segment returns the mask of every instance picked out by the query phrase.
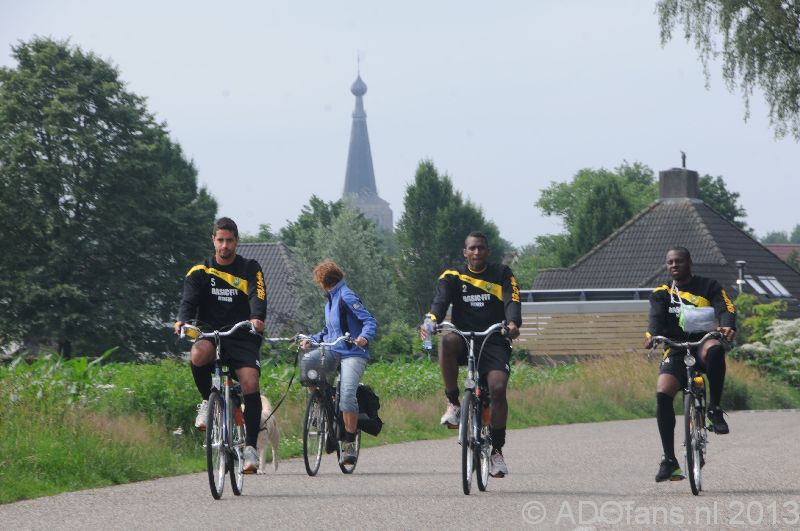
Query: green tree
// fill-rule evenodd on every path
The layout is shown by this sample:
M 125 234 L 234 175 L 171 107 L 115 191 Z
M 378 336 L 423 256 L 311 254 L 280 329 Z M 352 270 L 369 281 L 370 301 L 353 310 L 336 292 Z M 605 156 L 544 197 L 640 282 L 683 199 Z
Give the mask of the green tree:
M 660 22 L 662 46 L 671 39 L 673 30 L 677 24 L 682 24 L 684 38 L 689 42 L 693 41 L 707 77 L 709 72 L 709 62 L 721 54 L 723 76 L 731 92 L 738 84 L 745 101 L 745 119 L 749 118 L 749 105 L 754 89 L 761 89 L 769 106 L 769 117 L 778 137 L 789 133 L 800 140 L 800 10 L 795 1 L 773 0 L 659 0 L 657 6 Z
M 702 175 L 698 181 L 699 195 L 703 202 L 715 210 L 743 230 L 749 230 L 744 220 L 746 216 L 746 212 L 739 202 L 740 194 L 737 192 L 732 192 L 728 190 L 722 177 L 720 176 L 713 177 L 709 175 Z
M 317 331 L 323 325 L 325 295 L 313 281 L 313 268 L 323 260 L 333 260 L 345 271 L 347 283 L 359 296 L 378 321 L 379 328 L 398 318 L 398 296 L 388 260 L 384 252 L 381 238 L 373 224 L 354 208 L 348 205 L 342 205 L 327 223 L 320 217 L 312 224 L 307 214 L 313 207 L 305 210 L 300 216 L 304 222 L 293 224 L 297 241 L 307 242 L 302 245 L 292 247 L 295 285 L 300 302 L 298 319 L 310 331 Z
M 216 212 L 216 202 L 202 189 L 198 189 L 196 171 L 164 129 L 146 109 L 144 99 L 126 90 L 114 66 L 65 42 L 38 38 L 11 48 L 18 67 L 0 69 L 0 227 L 0 271 L 0 343 L 17 342 L 27 348 L 57 348 L 63 353 L 97 354 L 112 346 L 121 346 L 124 352 L 164 352 L 168 347 L 169 329 L 163 324 L 173 318 L 187 264 L 209 250 L 210 229 Z
M 653 170 L 638 162 L 632 164 L 624 163 L 613 171 L 602 169 L 584 169 L 579 171 L 570 182 L 553 183 L 542 191 L 536 205 L 547 215 L 562 216 L 566 232 L 562 234 L 539 236 L 536 241 L 541 256 L 547 261 L 563 266 L 568 266 L 621 226 L 633 216 L 654 201 L 658 192 Z M 739 193 L 729 191 L 722 178 L 704 175 L 699 178 L 698 185 L 700 199 L 741 228 L 747 229 L 743 219 L 746 214 L 744 209 L 739 203 Z
M 649 167 L 637 162 L 630 164 L 625 162 L 613 171 L 602 169 L 597 170 L 587 169 L 580 170 L 569 183 L 553 183 L 543 191 L 536 204 L 545 214 L 562 216 L 567 234 L 540 236 L 536 241 L 544 256 L 562 266 L 567 266 L 610 234 L 656 198 L 656 189 L 653 172 Z
M 789 242 L 792 243 L 800 243 L 800 224 L 799 224 L 794 227 L 794 228 L 790 236 L 789 237 Z
M 761 240 L 762 243 L 769 244 L 784 244 L 789 243 L 789 238 L 785 231 L 771 231 L 766 234 Z
M 278 234 L 273 232 L 270 224 L 260 224 L 258 233 L 256 235 L 244 234 L 240 234 L 240 241 L 243 243 L 271 243 L 280 241 Z
M 796 250 L 792 249 L 789 253 L 785 261 L 791 267 L 800 274 L 800 253 Z
M 399 248 L 399 259 L 396 264 L 399 274 L 399 287 L 407 302 L 406 307 L 408 319 L 418 320 L 427 310 L 432 299 L 437 278 L 445 268 L 463 262 L 464 239 L 469 232 L 479 230 L 488 236 L 492 261 L 501 261 L 510 247 L 509 243 L 500 238 L 497 226 L 485 218 L 481 210 L 454 190 L 451 179 L 445 175 L 440 176 L 431 160 L 423 160 L 416 170 L 414 182 L 407 187 L 404 199 L 404 211 L 398 223 L 396 235 Z
M 551 254 L 549 255 L 544 253 L 534 244 L 529 244 L 519 249 L 510 263 L 518 282 L 520 289 L 531 289 L 536 276 L 541 269 L 556 267 L 561 263 Z
M 313 238 L 314 230 L 319 226 L 329 226 L 337 215 L 341 212 L 344 204 L 340 201 L 327 203 L 313 194 L 308 205 L 304 206 L 297 220 L 289 223 L 279 231 L 279 240 L 290 248 L 305 247 L 314 244 Z

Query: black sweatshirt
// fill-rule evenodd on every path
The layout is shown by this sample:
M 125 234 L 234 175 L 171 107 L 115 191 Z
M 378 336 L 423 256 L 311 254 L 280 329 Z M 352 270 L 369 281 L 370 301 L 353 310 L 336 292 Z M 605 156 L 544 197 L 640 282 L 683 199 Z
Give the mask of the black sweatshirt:
M 521 326 L 521 306 L 517 282 L 510 268 L 502 264 L 489 264 L 481 273 L 471 272 L 466 265 L 446 270 L 439 276 L 435 297 L 428 315 L 434 317 L 438 323 L 445 317 L 448 307 L 453 304 L 452 321 L 457 328 L 466 331 L 482 331 L 494 324 L 502 321 L 513 322 Z
M 701 332 L 688 334 L 679 326 L 679 317 L 680 305 L 675 297 L 680 296 L 684 305 L 699 307 L 713 307 L 720 326 L 736 328 L 736 312 L 733 304 L 723 288 L 715 280 L 699 276 L 693 276 L 687 284 L 680 286 L 676 286 L 678 293 L 673 293 L 672 297 L 677 302 L 671 302 L 671 286 L 664 284 L 654 289 L 650 296 L 650 309 L 648 329 L 646 336 L 662 335 L 676 341 L 695 341 L 705 334 Z
M 262 268 L 257 261 L 236 255 L 232 264 L 225 266 L 219 265 L 213 257 L 207 258 L 203 264 L 196 265 L 189 270 L 185 278 L 183 290 L 183 297 L 180 307 L 178 320 L 185 322 L 197 318 L 199 326 L 205 330 L 221 329 L 241 321 L 253 319 L 265 320 L 267 305 Z M 245 330 L 239 330 L 235 335 L 243 338 L 247 337 L 256 339 Z

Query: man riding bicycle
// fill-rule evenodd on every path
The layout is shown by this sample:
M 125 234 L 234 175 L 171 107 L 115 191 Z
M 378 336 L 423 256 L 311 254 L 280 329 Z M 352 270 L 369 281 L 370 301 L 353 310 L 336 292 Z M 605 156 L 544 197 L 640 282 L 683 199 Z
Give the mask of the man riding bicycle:
M 734 306 L 723 288 L 714 280 L 691 274 L 692 263 L 689 251 L 683 247 L 672 247 L 666 255 L 666 268 L 672 279 L 671 287 L 665 284 L 654 289 L 650 297 L 650 312 L 648 329 L 646 333 L 645 348 L 653 348 L 652 337 L 660 335 L 679 342 L 700 340 L 707 331 L 716 329 L 730 342 L 735 338 L 736 317 Z M 674 430 L 676 421 L 673 406 L 673 400 L 678 391 L 686 386 L 686 371 L 681 359 L 667 357 L 666 352 L 661 364 L 657 381 L 656 406 L 656 416 L 664 454 L 656 477 L 657 482 L 683 479 L 683 474 L 674 453 Z M 708 415 L 712 431 L 719 434 L 727 434 L 729 430 L 720 405 L 726 369 L 724 346 L 717 339 L 709 339 L 693 352 L 699 369 L 706 373 L 710 387 Z
M 202 330 L 217 330 L 248 319 L 258 333 L 263 332 L 266 313 L 266 299 L 263 272 L 258 262 L 236 254 L 239 238 L 237 225 L 231 218 L 223 217 L 215 222 L 212 237 L 215 255 L 189 269 L 184 281 L 183 296 L 175 329 L 176 334 L 180 333 L 181 326 L 195 317 Z M 259 389 L 260 366 L 259 353 L 262 336 L 242 330 L 228 337 L 220 338 L 223 358 L 235 372 L 242 389 L 245 407 L 244 416 L 247 438 L 243 456 L 245 473 L 252 473 L 258 470 L 259 460 L 256 448 L 262 407 Z M 199 430 L 205 430 L 208 413 L 208 399 L 211 393 L 213 368 L 216 359 L 215 346 L 211 340 L 199 340 L 193 344 L 191 351 L 191 371 L 203 401 L 199 404 L 195 425 Z
M 425 317 L 440 323 L 452 303 L 452 322 L 460 330 L 481 331 L 498 322 L 507 321 L 507 332 L 505 336 L 494 334 L 487 339 L 478 366 L 483 381 L 488 382 L 491 400 L 491 427 L 492 453 L 490 473 L 493 477 L 504 477 L 508 472 L 502 452 L 505 441 L 508 410 L 506 391 L 510 370 L 511 340 L 518 338 L 521 324 L 521 306 L 517 282 L 510 268 L 502 264 L 491 264 L 487 262 L 490 251 L 487 236 L 481 232 L 473 231 L 466 237 L 463 252 L 467 264 L 445 270 L 439 278 L 435 296 L 430 311 Z M 439 343 L 439 363 L 448 402 L 447 409 L 440 422 L 449 427 L 458 427 L 460 414 L 459 393 L 457 384 L 458 366 L 467 364 L 467 347 L 459 335 L 452 333 L 441 336 Z M 420 328 L 420 335 L 424 339 L 428 336 L 424 323 Z

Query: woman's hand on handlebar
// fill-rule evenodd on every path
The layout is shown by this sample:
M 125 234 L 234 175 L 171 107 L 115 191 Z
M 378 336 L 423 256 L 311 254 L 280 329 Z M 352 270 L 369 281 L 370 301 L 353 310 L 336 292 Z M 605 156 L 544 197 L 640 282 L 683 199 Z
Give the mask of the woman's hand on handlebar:
M 259 319 L 250 319 L 249 321 L 254 328 L 257 333 L 260 333 L 264 330 L 265 326 L 265 322 Z
M 361 336 L 359 336 L 355 339 L 354 344 L 357 346 L 362 349 L 366 347 L 368 343 L 367 339 Z

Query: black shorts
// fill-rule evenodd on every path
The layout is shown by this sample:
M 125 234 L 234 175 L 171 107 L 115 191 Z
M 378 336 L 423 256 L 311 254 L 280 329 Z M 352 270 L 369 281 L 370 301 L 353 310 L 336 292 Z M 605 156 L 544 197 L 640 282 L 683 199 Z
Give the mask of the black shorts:
M 259 353 L 261 340 L 256 341 L 234 337 L 220 337 L 221 345 L 221 359 L 225 363 L 232 369 L 236 369 L 244 367 L 249 367 L 254 368 L 260 371 L 260 364 Z M 205 339 L 201 341 L 209 341 L 212 345 L 212 349 L 216 349 L 211 339 Z
M 670 357 L 665 356 L 660 365 L 659 374 L 670 374 L 677 378 L 682 388 L 685 388 L 687 384 L 686 364 L 682 361 L 685 354 L 685 349 L 678 349 L 683 353 L 680 355 L 674 355 Z M 699 373 L 706 373 L 706 367 L 699 355 L 697 348 L 692 348 L 691 352 L 696 361 L 695 367 Z
M 487 342 L 481 352 L 479 352 L 482 339 L 475 339 L 474 354 L 478 363 L 478 370 L 480 375 L 484 375 L 493 370 L 499 370 L 504 372 L 510 375 L 511 345 L 506 342 Z M 458 342 L 461 347 L 458 351 L 456 357 L 459 365 L 463 366 L 467 364 L 468 350 L 466 341 L 461 340 Z

